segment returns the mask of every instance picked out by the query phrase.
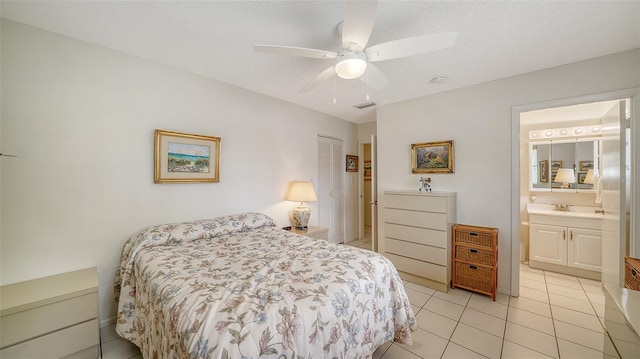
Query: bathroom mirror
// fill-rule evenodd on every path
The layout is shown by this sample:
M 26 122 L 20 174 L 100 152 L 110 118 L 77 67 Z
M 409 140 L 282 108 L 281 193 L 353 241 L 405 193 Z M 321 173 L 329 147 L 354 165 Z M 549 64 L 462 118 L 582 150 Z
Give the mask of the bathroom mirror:
M 529 178 L 531 191 L 546 192 L 590 192 L 594 190 L 594 185 L 597 178 L 599 161 L 600 142 L 599 138 L 579 138 L 581 139 L 543 141 L 539 142 L 530 142 L 530 174 Z

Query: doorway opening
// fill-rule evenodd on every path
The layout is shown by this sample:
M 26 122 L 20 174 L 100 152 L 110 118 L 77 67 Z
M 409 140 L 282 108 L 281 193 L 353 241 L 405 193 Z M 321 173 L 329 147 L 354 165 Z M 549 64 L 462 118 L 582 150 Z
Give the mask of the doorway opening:
M 604 180 L 603 166 L 611 166 L 611 158 L 603 158 L 603 138 L 612 136 L 597 131 L 606 131 L 607 126 L 603 124 L 604 118 L 614 105 L 621 104 L 623 112 L 617 122 L 624 127 L 629 122 L 635 91 L 627 91 L 570 100 L 553 101 L 514 108 L 512 134 L 513 142 L 512 245 L 511 294 L 518 297 L 520 290 L 520 262 L 542 264 L 544 269 L 573 275 L 601 280 L 601 268 L 596 269 L 594 262 L 602 262 L 602 254 L 598 250 L 607 250 L 600 233 L 606 233 L 600 225 L 595 231 L 581 232 L 563 224 L 567 221 L 553 217 L 561 210 L 602 210 L 600 179 Z M 604 270 L 621 274 L 620 262 L 624 253 L 633 253 L 634 242 L 629 240 L 634 224 L 633 186 L 629 186 L 632 164 L 635 160 L 631 129 L 619 131 L 618 145 L 613 156 L 623 162 L 618 163 L 618 183 L 628 183 L 617 190 L 619 214 L 613 225 L 619 229 L 618 234 L 613 236 L 620 250 L 613 256 L 618 262 L 606 264 L 612 267 Z M 570 183 L 558 182 L 558 173 L 562 168 L 574 176 Z M 537 223 L 541 218 L 552 218 L 550 223 Z M 595 179 L 587 178 L 590 169 L 596 174 Z M 572 149 L 582 154 L 566 154 L 567 149 Z M 552 143 L 556 145 L 554 158 L 552 148 Z M 595 158 L 580 158 L 589 154 Z M 569 246 L 579 242 L 584 246 Z M 594 131 L 587 135 L 581 131 Z M 536 238 L 532 246 L 531 238 Z M 552 214 L 545 217 L 539 215 Z M 611 258 L 604 260 L 612 262 Z

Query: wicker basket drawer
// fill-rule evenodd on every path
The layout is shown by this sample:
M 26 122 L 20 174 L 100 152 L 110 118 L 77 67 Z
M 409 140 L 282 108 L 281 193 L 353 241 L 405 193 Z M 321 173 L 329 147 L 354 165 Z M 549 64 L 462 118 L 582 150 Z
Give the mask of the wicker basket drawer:
M 636 290 L 640 290 L 640 260 L 626 256 L 625 261 L 625 269 L 624 280 L 625 288 Z
M 492 265 L 494 264 L 493 250 L 485 250 L 477 248 L 462 246 L 456 246 L 455 253 L 455 259 L 479 264 Z
M 455 229 L 454 239 L 457 243 L 473 245 L 488 247 L 493 247 L 495 233 L 487 231 L 476 231 L 472 229 L 465 229 L 463 226 L 462 229 Z
M 456 262 L 455 265 L 456 281 L 456 285 L 470 288 L 471 289 L 491 293 L 494 291 L 494 287 L 493 280 L 494 276 L 493 269 L 488 267 L 479 266 L 471 264 Z

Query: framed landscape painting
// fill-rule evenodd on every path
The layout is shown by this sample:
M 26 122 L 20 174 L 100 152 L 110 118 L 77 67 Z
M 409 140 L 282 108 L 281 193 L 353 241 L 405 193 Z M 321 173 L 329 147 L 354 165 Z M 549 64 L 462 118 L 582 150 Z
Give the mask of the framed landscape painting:
M 219 182 L 220 138 L 216 137 L 183 133 L 155 129 L 154 169 L 154 183 L 194 183 Z
M 411 144 L 412 169 L 412 173 L 454 173 L 454 163 L 453 140 L 434 142 Z

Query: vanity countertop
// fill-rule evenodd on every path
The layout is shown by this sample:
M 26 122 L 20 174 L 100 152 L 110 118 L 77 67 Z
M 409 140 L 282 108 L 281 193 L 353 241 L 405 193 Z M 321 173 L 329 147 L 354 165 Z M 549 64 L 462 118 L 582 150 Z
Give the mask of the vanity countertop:
M 595 210 L 601 209 L 601 207 L 583 206 L 576 206 L 570 205 L 567 210 L 556 210 L 554 204 L 549 204 L 527 203 L 527 212 L 531 214 L 562 217 L 585 218 L 594 219 L 602 219 L 603 215 L 602 213 L 596 213 Z

